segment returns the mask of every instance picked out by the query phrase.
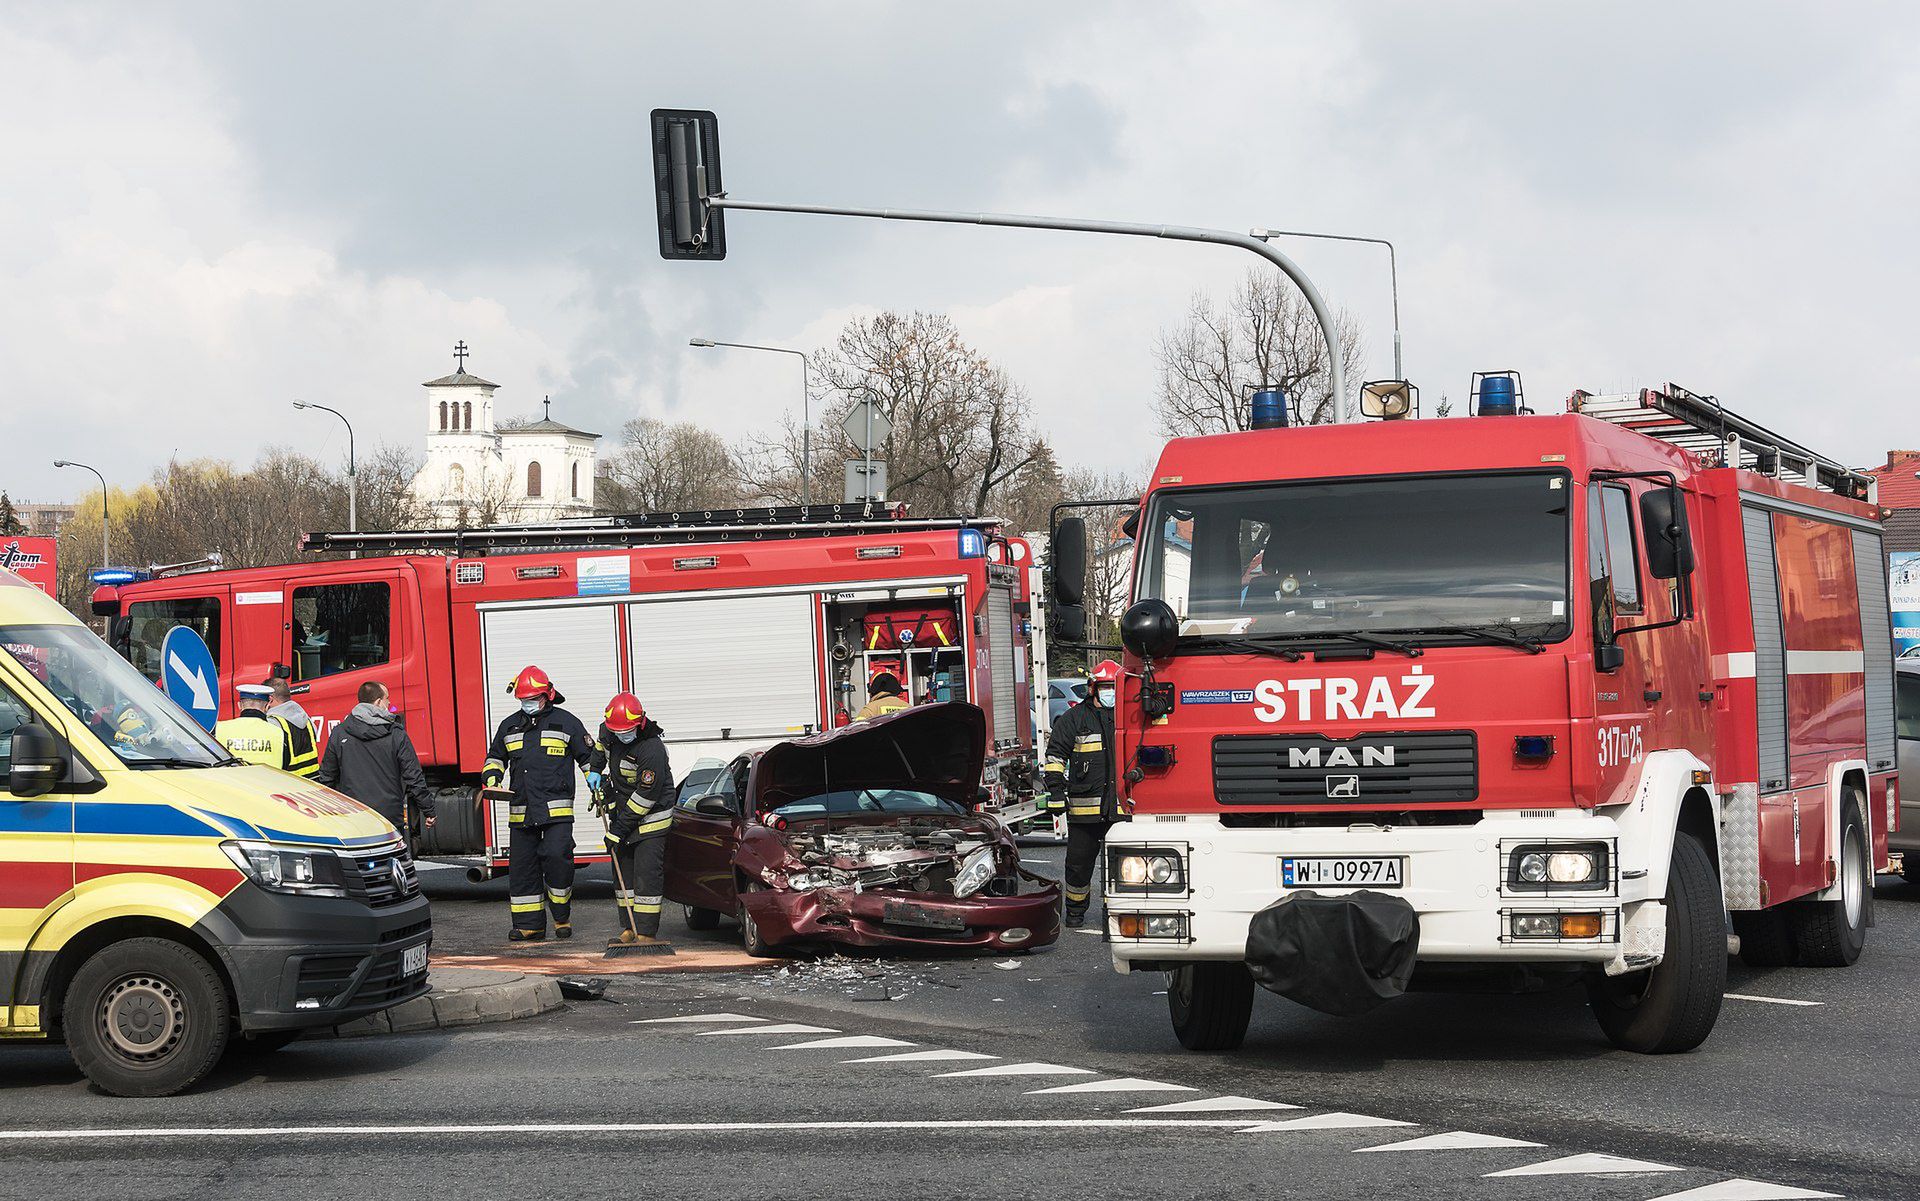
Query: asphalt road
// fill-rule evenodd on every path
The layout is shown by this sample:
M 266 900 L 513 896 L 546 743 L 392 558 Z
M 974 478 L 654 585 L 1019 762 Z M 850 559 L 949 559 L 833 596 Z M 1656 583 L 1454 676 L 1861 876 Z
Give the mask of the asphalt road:
M 1911 1034 L 1920 1015 L 1920 890 L 1883 879 L 1867 954 L 1853 970 L 1735 971 L 1732 993 L 1813 1003 L 1728 1000 L 1714 1037 L 1694 1055 L 1649 1059 L 1608 1049 L 1576 991 L 1527 997 L 1410 995 L 1360 1019 L 1334 1020 L 1263 995 L 1246 1048 L 1229 1056 L 1184 1053 L 1166 1028 L 1162 976 L 1112 974 L 1097 936 L 1069 932 L 1060 947 L 1009 960 L 899 961 L 838 956 L 750 975 L 615 978 L 604 1001 L 514 1025 L 363 1040 L 304 1042 L 251 1064 L 231 1062 L 195 1094 L 163 1101 L 114 1100 L 91 1092 L 57 1051 L 13 1048 L 0 1061 L 0 1197 L 96 1197 L 124 1190 L 144 1198 L 355 1194 L 362 1197 L 649 1195 L 726 1198 L 1158 1197 L 1663 1198 L 1746 1178 L 1790 1190 L 1730 1186 L 1695 1197 L 1909 1196 L 1920 1173 L 1920 1044 Z M 504 894 L 436 878 L 437 922 L 466 941 L 504 922 Z M 610 889 L 591 876 L 580 887 L 583 922 L 611 910 Z M 1416 1139 L 1479 1145 L 1364 1151 Z M 931 1052 L 950 1057 L 855 1063 L 868 1057 Z M 1016 1071 L 954 1078 L 941 1073 L 1026 1066 Z M 1059 852 L 1029 850 L 1047 871 Z M 1196 1101 L 1211 1108 L 1135 1112 Z M 850 1037 L 860 1045 L 794 1046 Z

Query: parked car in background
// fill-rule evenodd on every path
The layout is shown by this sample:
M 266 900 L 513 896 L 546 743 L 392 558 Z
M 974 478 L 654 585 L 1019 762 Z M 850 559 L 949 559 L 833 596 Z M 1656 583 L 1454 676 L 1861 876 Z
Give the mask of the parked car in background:
M 820 942 L 857 946 L 1016 951 L 1052 944 L 1061 930 L 1059 885 L 1024 869 L 1012 836 L 997 818 L 976 811 L 987 743 L 987 716 L 971 703 L 947 703 L 912 707 L 845 728 L 784 742 L 738 757 L 713 778 L 707 790 L 678 802 L 666 849 L 665 897 L 686 907 L 689 927 L 710 931 L 724 914 L 739 920 L 748 953 L 765 956 L 784 944 Z
M 1900 817 L 1898 828 L 1889 838 L 1889 848 L 1903 852 L 1903 876 L 1909 884 L 1920 885 L 1920 659 L 1903 656 L 1896 663 L 1896 692 L 1895 696 Z
M 1050 723 L 1057 720 L 1069 707 L 1087 698 L 1088 681 L 1084 678 L 1057 678 L 1049 680 L 1048 695 L 1048 715 Z

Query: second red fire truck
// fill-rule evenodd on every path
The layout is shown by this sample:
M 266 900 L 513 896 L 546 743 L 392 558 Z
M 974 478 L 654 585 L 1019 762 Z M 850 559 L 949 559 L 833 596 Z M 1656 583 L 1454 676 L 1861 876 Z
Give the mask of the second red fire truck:
M 910 519 L 902 508 L 819 507 L 696 514 L 635 515 L 522 527 L 309 535 L 309 550 L 358 552 L 366 557 L 163 576 L 96 593 L 95 612 L 112 617 L 113 643 L 150 678 L 158 679 L 160 642 L 174 624 L 192 626 L 212 648 L 221 674 L 223 715 L 232 708 L 232 684 L 257 682 L 282 667 L 322 741 L 352 707 L 359 684 L 375 677 L 388 686 L 431 779 L 442 791 L 439 821 L 423 842 L 423 855 L 467 860 L 476 878 L 505 870 L 508 816 L 474 800 L 489 735 L 516 703 L 504 686 L 523 665 L 543 667 L 590 730 L 614 693 L 634 691 L 664 729 L 676 774 L 845 721 L 865 702 L 867 682 L 882 670 L 896 675 L 914 700 L 966 700 L 987 711 L 990 737 L 982 807 L 1010 822 L 1033 816 L 1034 676 L 1031 550 L 987 520 Z M 580 785 L 576 838 L 585 859 L 600 848 L 600 831 Z
M 1576 393 L 1563 416 L 1527 416 L 1511 377 L 1483 380 L 1474 418 L 1267 429 L 1169 443 L 1134 516 L 1137 543 L 1116 756 L 1133 819 L 1114 828 L 1106 845 L 1106 932 L 1118 970 L 1168 970 L 1172 1025 L 1191 1049 L 1238 1046 L 1257 985 L 1332 1013 L 1359 1013 L 1412 986 L 1585 983 L 1602 1029 L 1617 1046 L 1645 1052 L 1685 1051 L 1705 1040 L 1718 1015 L 1732 945 L 1752 964 L 1847 965 L 1860 954 L 1872 916 L 1872 883 L 1898 815 L 1891 637 L 1880 524 L 1864 478 L 1676 386 L 1611 397 Z M 1084 534 L 1063 521 L 1055 541 L 1056 601 L 1070 610 L 1081 599 L 1066 578 Z

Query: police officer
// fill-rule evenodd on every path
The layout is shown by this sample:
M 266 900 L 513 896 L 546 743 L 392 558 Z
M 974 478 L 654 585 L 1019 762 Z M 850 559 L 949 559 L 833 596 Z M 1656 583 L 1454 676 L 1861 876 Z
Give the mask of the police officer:
M 657 942 L 663 896 L 666 834 L 672 822 L 675 787 L 660 725 L 648 718 L 639 699 L 629 692 L 612 698 L 599 728 L 594 763 L 603 773 L 608 818 L 607 843 L 615 863 L 617 900 L 622 912 L 621 944 Z
M 590 790 L 599 791 L 600 775 L 593 769 L 594 745 L 581 721 L 560 706 L 564 701 L 546 674 L 535 666 L 527 666 L 515 678 L 510 688 L 521 709 L 502 720 L 491 742 L 482 777 L 486 787 L 498 787 L 506 779 L 513 795 L 510 804 L 509 880 L 511 917 L 510 941 L 540 940 L 546 937 L 546 911 L 551 909 L 556 938 L 571 938 L 570 905 L 574 870 L 573 805 L 575 764 L 585 772 Z
M 235 687 L 237 712 L 235 717 L 220 721 L 215 725 L 214 736 L 235 758 L 291 772 L 296 768 L 294 737 L 286 721 L 268 713 L 272 690 L 263 685 L 243 684 Z M 310 775 L 318 765 L 308 758 L 306 774 Z
M 287 667 L 276 665 L 274 672 L 262 684 L 270 690 L 269 714 L 287 722 L 292 742 L 291 772 L 302 777 L 317 775 L 320 759 L 316 744 L 310 715 L 292 696 Z
M 1121 669 L 1113 660 L 1104 660 L 1092 674 L 1087 698 L 1063 712 L 1051 728 L 1043 770 L 1048 790 L 1047 810 L 1066 813 L 1068 838 L 1065 866 L 1065 924 L 1072 929 L 1084 923 L 1090 902 L 1092 875 L 1105 835 L 1119 817 L 1113 756 L 1114 706 Z

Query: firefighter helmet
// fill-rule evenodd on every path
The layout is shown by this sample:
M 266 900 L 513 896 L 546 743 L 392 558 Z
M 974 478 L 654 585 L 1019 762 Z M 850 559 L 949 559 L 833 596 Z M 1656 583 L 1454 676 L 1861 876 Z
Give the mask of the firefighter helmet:
M 511 694 L 518 699 L 525 700 L 543 696 L 552 704 L 557 705 L 565 701 L 545 672 L 536 666 L 528 665 L 513 680 L 510 687 Z
M 604 713 L 605 724 L 609 730 L 617 733 L 635 729 L 646 722 L 646 712 L 637 697 L 630 693 L 623 692 L 613 697 Z
M 1100 661 L 1090 676 L 1090 680 L 1095 683 L 1113 683 L 1118 681 L 1122 674 L 1122 669 L 1116 661 L 1109 659 Z

